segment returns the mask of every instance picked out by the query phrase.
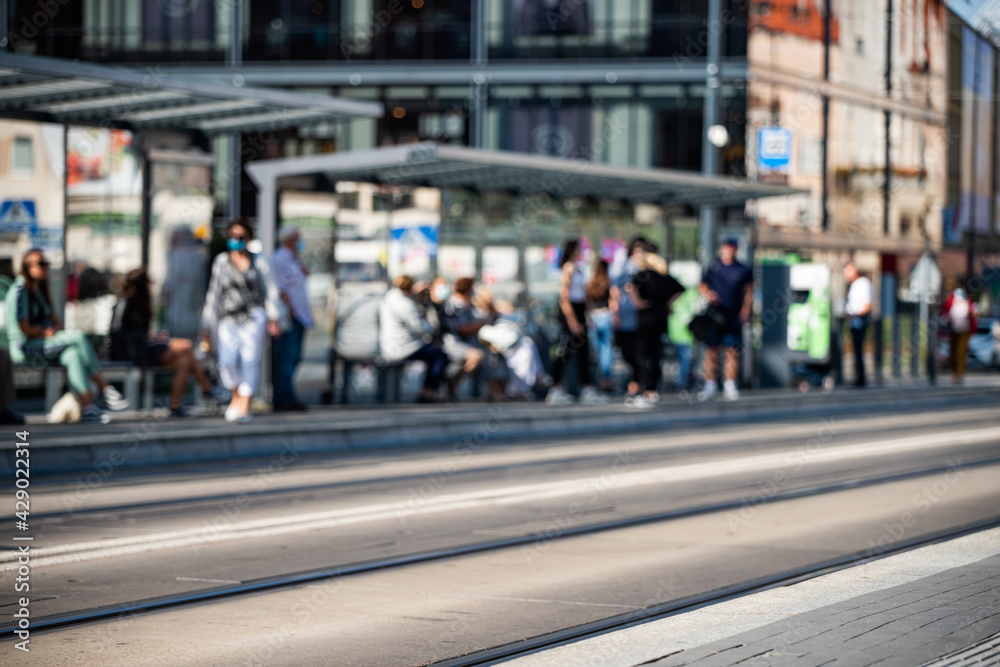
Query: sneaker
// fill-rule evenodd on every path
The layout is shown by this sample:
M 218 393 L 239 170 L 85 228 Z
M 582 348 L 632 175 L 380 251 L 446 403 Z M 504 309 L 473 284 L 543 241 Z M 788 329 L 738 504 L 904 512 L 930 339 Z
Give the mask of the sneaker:
M 600 397 L 596 390 L 592 387 L 586 387 L 581 391 L 580 398 L 580 403 L 585 404 L 596 404 L 601 402 Z
M 237 410 L 231 406 L 225 410 L 224 416 L 226 421 L 232 423 L 236 422 L 241 416 Z
M 121 411 L 127 409 L 130 404 L 118 390 L 109 384 L 103 391 L 103 398 L 109 410 L 116 411 Z
M 553 387 L 548 392 L 546 398 L 546 404 L 551 405 L 567 405 L 572 404 L 575 402 L 573 397 L 565 392 L 561 387 Z
M 204 392 L 203 396 L 214 400 L 219 403 L 229 402 L 231 399 L 231 393 L 223 387 L 216 386 L 212 386 L 208 392 Z
M 704 388 L 698 395 L 698 401 L 708 401 L 715 397 L 718 391 L 718 386 L 716 381 L 711 380 L 706 382 Z
M 739 399 L 739 392 L 735 381 L 730 380 L 726 380 L 724 384 L 724 398 L 728 401 L 734 401 Z
M 633 396 L 631 402 L 626 402 L 626 406 L 638 409 L 649 409 L 655 407 L 655 402 L 652 401 L 640 395 Z
M 182 418 L 180 419 L 192 418 L 196 416 L 187 406 L 182 405 L 176 408 L 171 408 L 169 417 L 172 418 Z
M 81 422 L 92 422 L 106 424 L 110 422 L 110 416 L 104 413 L 98 408 L 92 404 L 81 410 Z
M 642 399 L 641 395 L 633 394 L 627 394 L 624 400 L 624 404 L 629 407 L 633 407 L 637 399 Z
M 236 423 L 249 423 L 253 418 L 253 414 L 250 412 L 245 413 L 245 414 L 238 416 L 235 420 Z
M 830 375 L 828 375 L 823 378 L 822 383 L 822 389 L 824 393 L 829 393 L 833 391 L 836 385 L 834 377 Z

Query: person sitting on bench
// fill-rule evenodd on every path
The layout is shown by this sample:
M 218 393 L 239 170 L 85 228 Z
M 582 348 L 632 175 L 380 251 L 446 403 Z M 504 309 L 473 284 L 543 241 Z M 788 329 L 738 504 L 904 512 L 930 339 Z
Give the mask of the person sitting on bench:
M 190 417 L 190 412 L 181 404 L 190 378 L 193 374 L 204 396 L 223 403 L 230 400 L 230 393 L 219 387 L 213 387 L 195 357 L 192 342 L 184 338 L 170 338 L 164 334 L 150 338 L 152 313 L 149 277 L 145 268 L 140 267 L 128 272 L 113 314 L 110 338 L 110 358 L 115 361 L 127 361 L 144 368 L 155 366 L 171 368 L 175 370 L 169 404 L 172 417 Z
M 108 408 L 116 411 L 128 408 L 129 403 L 118 390 L 108 384 L 100 372 L 98 359 L 91 344 L 82 331 L 63 329 L 61 320 L 51 305 L 48 274 L 49 264 L 41 249 L 31 249 L 22 257 L 21 272 L 6 297 L 6 303 L 11 356 L 14 362 L 42 366 L 58 364 L 66 369 L 69 383 L 81 405 L 81 420 L 106 423 L 107 419 L 94 403 L 90 387 L 91 379 L 96 383 Z

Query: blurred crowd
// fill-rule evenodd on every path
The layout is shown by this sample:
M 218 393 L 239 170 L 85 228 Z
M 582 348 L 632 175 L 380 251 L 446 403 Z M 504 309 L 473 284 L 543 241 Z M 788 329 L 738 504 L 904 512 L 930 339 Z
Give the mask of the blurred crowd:
M 379 359 L 384 363 L 424 362 L 427 368 L 417 400 L 427 403 L 455 401 L 462 378 L 471 377 L 489 400 L 530 400 L 543 397 L 550 405 L 607 403 L 614 392 L 614 363 L 619 357 L 627 368 L 625 403 L 632 407 L 649 407 L 659 402 L 664 350 L 669 339 L 679 360 L 678 388 L 688 390 L 691 380 L 691 340 L 684 323 L 679 336 L 669 336 L 671 303 L 698 290 L 686 290 L 670 273 L 656 246 L 641 236 L 628 243 L 626 261 L 612 278 L 607 260 L 597 257 L 589 267 L 583 259 L 579 240 L 567 240 L 558 256 L 559 288 L 554 317 L 546 318 L 533 308 L 520 308 L 499 300 L 468 276 L 451 283 L 442 276 L 423 282 L 406 275 L 397 277 L 387 294 L 366 297 L 345 305 L 338 316 L 338 352 L 353 359 Z M 377 346 L 367 341 L 371 330 L 379 331 Z M 706 288 L 706 299 L 719 298 L 715 292 Z
M 683 286 L 669 271 L 656 246 L 644 237 L 632 238 L 613 273 L 603 257 L 586 263 L 579 239 L 566 240 L 558 256 L 558 299 L 550 318 L 536 303 L 520 308 L 498 299 L 472 278 L 419 280 L 407 275 L 397 276 L 387 291 L 337 302 L 334 348 L 341 359 L 384 367 L 422 361 L 424 372 L 417 400 L 422 403 L 457 402 L 465 385 L 473 396 L 493 401 L 543 399 L 551 405 L 610 402 L 624 366 L 624 402 L 632 408 L 648 408 L 660 401 L 664 352 L 669 346 L 677 362 L 676 388 L 682 392 L 693 391 L 692 348 L 696 341 L 704 343 L 701 400 L 712 399 L 720 390 L 727 400 L 738 399 L 737 371 L 753 298 L 752 271 L 736 259 L 737 240 L 726 239 L 696 285 Z M 225 420 L 244 424 L 252 419 L 253 400 L 259 389 L 265 338 L 274 339 L 273 407 L 277 412 L 308 409 L 297 397 L 293 378 L 301 359 L 305 332 L 314 325 L 306 286 L 309 271 L 301 259 L 304 244 L 299 229 L 281 228 L 278 250 L 270 257 L 249 252 L 254 229 L 244 220 L 233 220 L 226 229 L 226 248 L 214 258 L 196 341 L 154 329 L 151 282 L 145 268 L 136 268 L 120 278 L 107 343 L 109 360 L 143 368 L 162 367 L 173 374 L 169 400 L 171 417 L 191 416 L 183 402 L 192 381 L 206 401 L 226 403 Z M 78 329 L 65 327 L 52 301 L 45 253 L 33 248 L 22 257 L 19 274 L 14 276 L 12 262 L 0 262 L 0 296 L 5 302 L 5 317 L 0 318 L 0 423 L 24 423 L 11 408 L 15 400 L 12 370 L 15 364 L 36 368 L 63 366 L 70 389 L 50 415 L 51 420 L 109 421 L 105 410 L 125 410 L 130 401 L 106 380 L 91 339 Z M 850 263 L 844 270 L 849 289 L 846 309 L 855 351 L 855 384 L 865 384 L 863 350 L 872 304 L 872 283 Z M 976 311 L 964 289 L 958 288 L 944 302 L 941 316 L 951 330 L 953 382 L 962 382 L 970 334 L 976 331 Z M 70 297 L 88 289 L 83 279 L 69 282 Z M 205 358 L 215 356 L 217 373 L 206 373 Z
M 551 404 L 608 402 L 614 389 L 613 367 L 617 357 L 629 368 L 624 402 L 631 407 L 648 407 L 658 402 L 664 346 L 667 340 L 671 304 L 687 291 L 670 274 L 655 245 L 639 236 L 628 244 L 626 262 L 611 276 L 607 262 L 599 257 L 586 266 L 578 239 L 567 240 L 559 255 L 559 300 L 553 318 L 497 300 L 469 276 L 451 282 L 442 277 L 418 281 L 407 275 L 398 276 L 386 293 L 371 296 L 362 304 L 338 303 L 335 347 L 342 358 L 383 365 L 423 362 L 425 370 L 417 401 L 428 404 L 458 400 L 463 382 L 468 378 L 472 394 L 494 401 L 544 399 Z M 233 220 L 226 229 L 226 247 L 213 260 L 196 342 L 154 329 L 151 280 L 145 268 L 138 267 L 119 279 L 107 342 L 110 361 L 146 368 L 162 367 L 173 373 L 169 402 L 171 417 L 187 417 L 192 413 L 183 403 L 191 381 L 208 401 L 227 402 L 225 419 L 242 424 L 251 420 L 253 400 L 260 386 L 264 340 L 271 336 L 275 349 L 274 410 L 306 410 L 296 395 L 293 378 L 301 357 L 305 331 L 314 325 L 306 287 L 308 270 L 300 258 L 304 243 L 297 228 L 281 229 L 278 249 L 270 258 L 249 251 L 254 229 L 244 220 Z M 63 366 L 70 388 L 50 420 L 109 421 L 105 410 L 125 410 L 130 401 L 105 379 L 92 340 L 78 329 L 66 328 L 53 305 L 48 275 L 49 263 L 42 250 L 32 249 L 23 256 L 17 277 L 8 266 L 0 284 L 6 307 L 2 327 L 9 356 L 0 352 L 0 422 L 21 420 L 11 409 L 14 382 L 6 382 L 13 363 L 36 368 Z M 733 310 L 725 300 L 741 299 L 743 265 L 734 276 L 724 274 L 734 255 L 724 252 L 722 270 L 707 272 L 701 291 L 709 302 Z M 691 375 L 690 341 L 673 340 L 680 364 L 678 386 L 687 389 Z M 205 372 L 204 358 L 216 357 L 217 382 Z M 71 297 L 84 290 L 84 280 L 70 280 Z

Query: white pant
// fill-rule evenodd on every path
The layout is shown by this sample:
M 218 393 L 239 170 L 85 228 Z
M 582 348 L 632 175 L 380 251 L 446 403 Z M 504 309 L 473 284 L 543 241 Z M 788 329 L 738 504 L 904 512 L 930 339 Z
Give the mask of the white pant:
M 218 359 L 220 378 L 224 386 L 231 391 L 236 391 L 243 396 L 254 396 L 258 388 L 260 375 L 261 353 L 266 332 L 267 318 L 264 308 L 257 308 L 251 312 L 252 320 L 240 324 L 228 319 L 221 319 L 218 324 L 217 341 Z
M 508 379 L 507 388 L 508 395 L 523 395 L 533 388 L 537 380 L 538 375 L 544 371 L 538 351 L 533 339 L 524 335 L 515 345 L 508 350 L 504 356 L 508 367 L 511 371 L 512 377 Z

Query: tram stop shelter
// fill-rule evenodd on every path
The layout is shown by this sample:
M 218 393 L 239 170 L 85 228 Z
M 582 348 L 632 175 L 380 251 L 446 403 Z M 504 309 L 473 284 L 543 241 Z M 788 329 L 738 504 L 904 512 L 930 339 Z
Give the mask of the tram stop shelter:
M 344 182 L 360 182 L 392 187 L 403 186 L 466 190 L 479 194 L 485 217 L 485 194 L 502 193 L 517 199 L 511 222 L 520 233 L 516 274 L 521 290 L 520 300 L 527 302 L 527 290 L 525 251 L 530 227 L 526 215 L 528 197 L 535 197 L 556 202 L 572 198 L 583 198 L 598 202 L 605 200 L 663 206 L 665 219 L 670 207 L 738 207 L 751 199 L 799 194 L 801 190 L 777 185 L 753 183 L 734 178 L 660 169 L 642 169 L 608 165 L 589 161 L 485 150 L 426 142 L 304 157 L 250 162 L 245 169 L 258 188 L 257 233 L 266 251 L 274 248 L 280 213 L 281 188 L 285 184 L 291 189 L 305 177 L 325 177 L 328 185 Z M 331 387 L 335 386 L 335 354 L 331 348 L 330 367 Z M 478 273 L 482 265 L 481 258 L 485 241 L 483 237 L 476 247 Z
M 381 118 L 384 109 L 380 103 L 315 95 L 277 89 L 248 87 L 237 72 L 228 80 L 177 74 L 153 68 L 141 69 L 118 67 L 0 51 L 0 117 L 54 123 L 120 127 L 136 131 L 155 129 L 174 129 L 200 132 L 209 135 L 275 130 L 300 124 L 358 117 Z
M 467 190 L 482 194 L 496 192 L 514 195 L 522 204 L 517 210 L 523 211 L 525 197 L 533 196 L 561 200 L 580 197 L 596 201 L 611 200 L 668 207 L 728 207 L 741 205 L 750 199 L 801 194 L 803 190 L 721 176 L 709 176 L 676 170 L 631 168 L 586 161 L 461 147 L 424 142 L 405 145 L 293 158 L 257 161 L 247 164 L 246 170 L 258 188 L 258 233 L 266 250 L 274 247 L 281 179 L 306 176 L 324 176 L 332 183 L 339 181 L 364 182 L 387 186 L 408 186 Z

